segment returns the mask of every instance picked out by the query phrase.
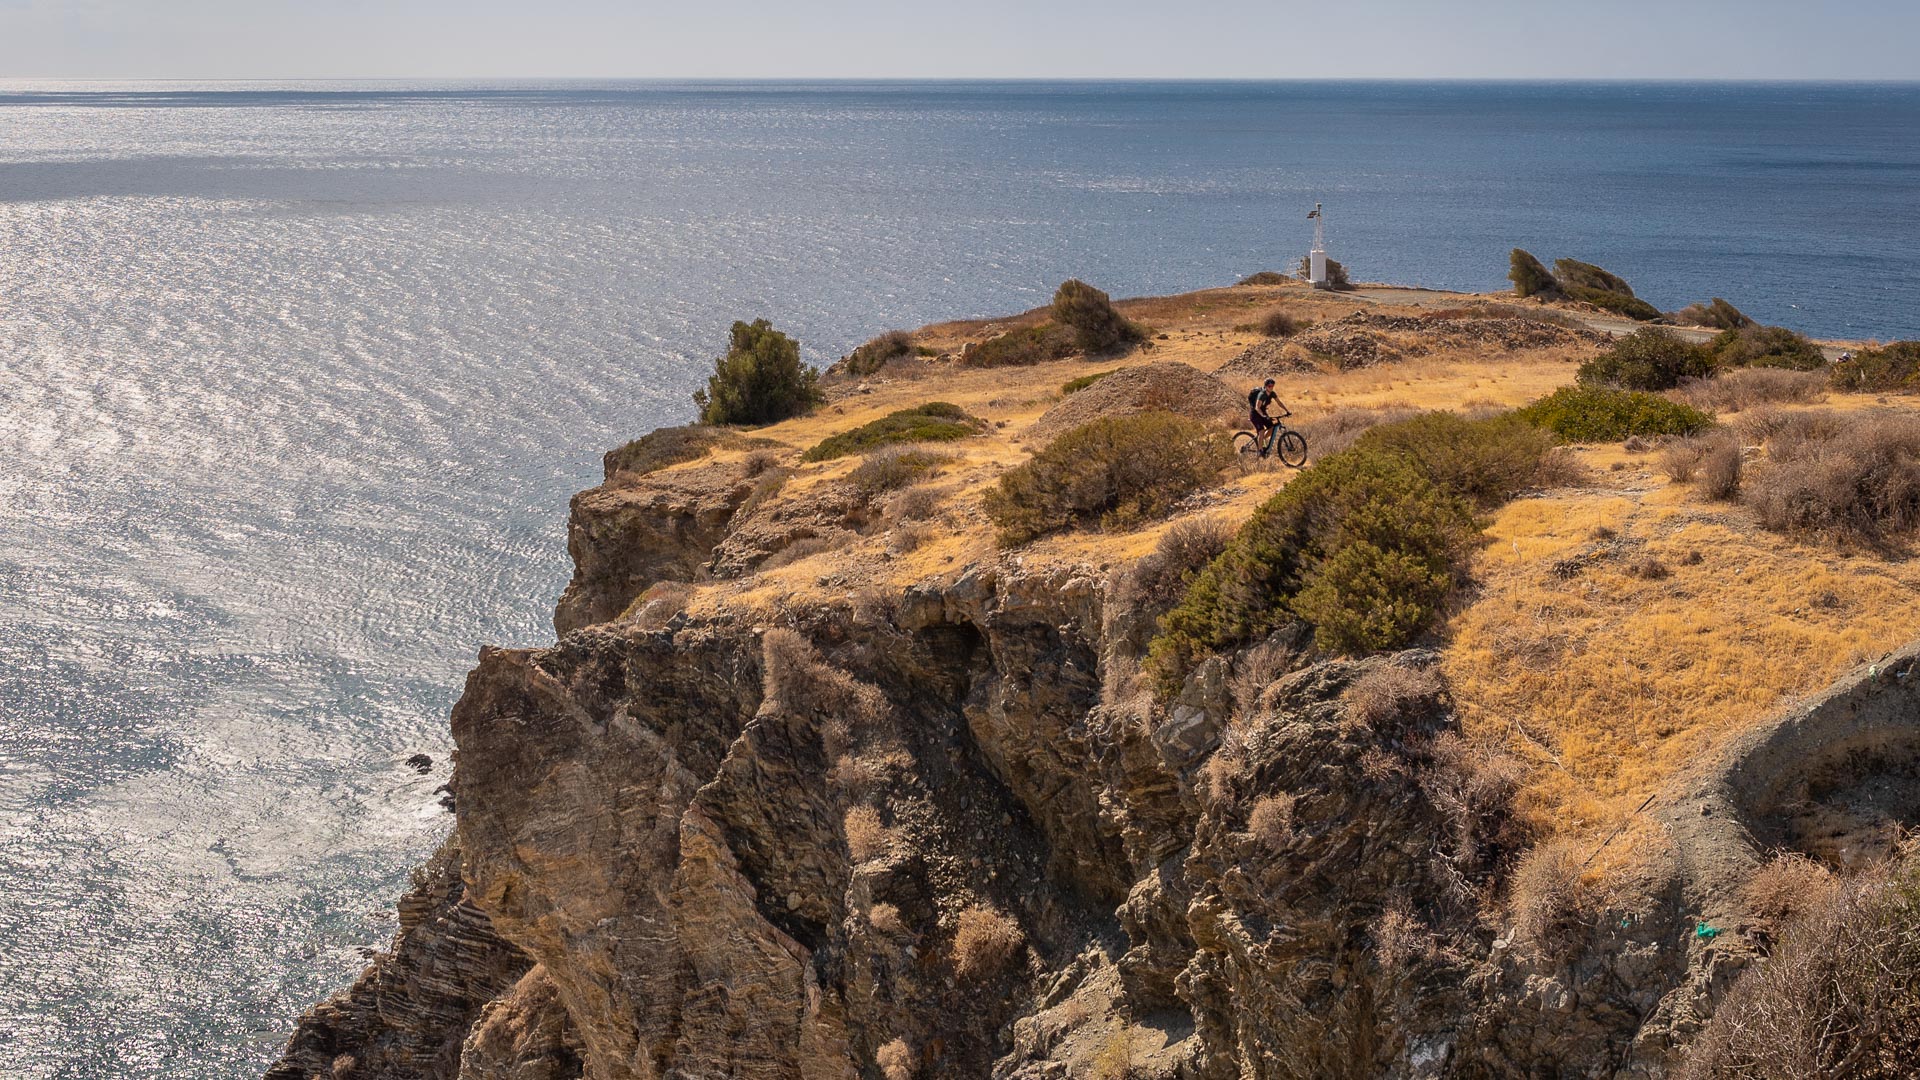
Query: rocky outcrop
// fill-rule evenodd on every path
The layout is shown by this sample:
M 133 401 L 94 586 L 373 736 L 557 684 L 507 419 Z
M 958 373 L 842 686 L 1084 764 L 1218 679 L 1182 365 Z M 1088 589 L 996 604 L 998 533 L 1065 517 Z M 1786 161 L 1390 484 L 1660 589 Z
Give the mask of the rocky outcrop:
M 486 1007 L 523 977 L 531 964 L 523 951 L 496 934 L 488 918 L 470 901 L 461 878 L 461 851 L 451 840 L 416 875 L 414 887 L 398 902 L 399 927 L 392 950 L 377 957 L 350 989 L 308 1011 L 282 1056 L 266 1073 L 267 1080 L 349 1077 L 380 1080 L 469 1076 L 460 1070 L 461 1045 Z
M 606 484 L 578 494 L 571 503 L 567 545 L 576 569 L 556 608 L 554 623 L 558 635 L 615 618 L 649 586 L 661 580 L 692 581 L 725 536 L 733 516 L 755 488 L 746 464 L 716 463 L 640 476 L 616 474 Z

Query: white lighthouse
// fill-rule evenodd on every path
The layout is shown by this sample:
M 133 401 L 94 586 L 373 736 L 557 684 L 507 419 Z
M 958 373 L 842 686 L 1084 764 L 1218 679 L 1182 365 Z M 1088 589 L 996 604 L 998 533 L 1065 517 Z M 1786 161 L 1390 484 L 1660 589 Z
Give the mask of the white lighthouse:
M 1323 287 L 1327 284 L 1326 255 L 1324 235 L 1324 219 L 1321 204 L 1317 203 L 1314 210 L 1309 213 L 1308 218 L 1314 221 L 1314 238 L 1309 257 L 1309 282 L 1316 287 Z

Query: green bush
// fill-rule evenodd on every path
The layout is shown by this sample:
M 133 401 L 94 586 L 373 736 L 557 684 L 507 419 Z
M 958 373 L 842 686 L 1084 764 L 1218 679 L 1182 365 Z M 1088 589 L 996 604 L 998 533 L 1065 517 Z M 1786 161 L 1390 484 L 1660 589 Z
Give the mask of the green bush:
M 1354 447 L 1315 461 L 1258 510 L 1227 547 L 1192 583 L 1181 602 L 1162 619 L 1162 632 L 1151 648 L 1148 665 L 1162 691 L 1176 690 L 1189 671 L 1208 655 L 1270 634 L 1296 617 L 1329 629 L 1321 644 L 1331 649 L 1359 651 L 1403 645 L 1431 619 L 1463 561 L 1476 528 L 1468 501 L 1443 491 L 1409 457 L 1385 449 Z M 1389 589 L 1399 594 L 1377 616 L 1360 609 L 1373 606 Z
M 1743 327 L 1727 329 L 1715 337 L 1709 345 L 1719 365 L 1723 367 L 1768 367 L 1807 371 L 1817 370 L 1826 366 L 1826 358 L 1819 348 L 1802 335 L 1783 327 L 1762 326 L 1750 323 Z
M 1123 528 L 1160 515 L 1193 491 L 1212 485 L 1234 455 L 1222 432 L 1213 426 L 1163 411 L 1105 417 L 1065 432 L 1023 465 L 1005 473 L 983 504 L 1003 546 L 1017 545 L 1055 531 L 1095 522 L 1110 528 Z
M 731 328 L 729 352 L 717 359 L 706 389 L 693 394 L 702 423 L 764 425 L 806 413 L 825 399 L 817 386 L 818 370 L 800 363 L 798 343 L 772 327 L 765 318 L 749 323 L 736 321 Z
M 1510 413 L 1482 420 L 1469 420 L 1450 412 L 1429 412 L 1406 420 L 1374 427 L 1358 437 L 1355 447 L 1404 455 L 1414 460 L 1441 489 L 1467 499 L 1483 509 L 1498 506 L 1533 484 L 1542 461 L 1555 445 L 1552 435 Z
M 1259 271 L 1240 280 L 1237 284 L 1241 286 L 1269 285 L 1281 285 L 1289 283 L 1292 279 L 1281 273 L 1274 271 Z
M 1558 282 L 1539 259 L 1523 249 L 1515 248 L 1510 253 L 1510 268 L 1508 279 L 1513 283 L 1515 295 L 1522 298 L 1537 296 L 1550 297 L 1557 296 L 1560 291 Z
M 1676 321 L 1683 324 L 1703 326 L 1721 330 L 1736 330 L 1756 325 L 1753 320 L 1727 301 L 1715 296 L 1706 304 L 1694 303 L 1675 314 Z
M 891 444 L 955 440 L 975 434 L 982 429 L 983 423 L 957 406 L 942 402 L 932 402 L 909 409 L 899 410 L 856 428 L 828 437 L 804 453 L 803 461 L 823 461 Z
M 1633 436 L 1693 435 L 1713 425 L 1713 416 L 1656 394 L 1589 385 L 1567 386 L 1513 414 L 1552 433 L 1567 442 L 1619 442 Z
M 1427 627 L 1464 569 L 1471 542 L 1478 533 L 1473 504 L 1492 508 L 1535 482 L 1554 459 L 1552 440 L 1509 414 L 1479 420 L 1432 412 L 1370 429 L 1348 448 L 1320 458 L 1260 508 L 1220 555 L 1195 578 L 1178 606 L 1165 617 L 1148 662 L 1161 690 L 1172 692 L 1204 656 L 1265 636 L 1295 617 L 1313 625 L 1319 646 L 1337 652 L 1365 652 L 1404 646 Z
M 1086 388 L 1108 375 L 1113 374 L 1114 369 L 1076 377 L 1062 384 L 1061 390 L 1063 394 L 1069 395 Z
M 733 433 L 699 424 L 658 429 L 606 453 L 603 458 L 604 476 L 610 480 L 618 473 L 645 474 L 673 465 L 707 456 L 715 446 Z
M 1607 384 L 1630 390 L 1656 391 L 1674 388 L 1684 379 L 1705 377 L 1714 371 L 1714 355 L 1707 347 L 1690 342 L 1664 327 L 1645 327 L 1616 340 L 1608 351 L 1583 363 L 1577 371 L 1577 381 L 1587 384 Z
M 896 330 L 886 332 L 859 346 L 844 361 L 843 370 L 851 376 L 865 376 L 878 372 L 888 361 L 916 354 L 910 333 Z
M 1107 293 L 1076 279 L 1069 279 L 1058 288 L 1052 301 L 1051 310 L 1054 321 L 1072 330 L 1078 349 L 1090 355 L 1104 353 L 1145 340 L 1146 335 L 1141 328 L 1127 320 L 1113 306 Z
M 1636 295 L 1626 280 L 1593 264 L 1569 258 L 1561 258 L 1554 262 L 1554 277 L 1564 289 L 1585 289 L 1632 298 Z
M 1882 347 L 1859 350 L 1850 360 L 1836 362 L 1831 369 L 1832 384 L 1835 389 L 1849 392 L 1912 393 L 1920 389 L 1920 341 L 1899 341 Z
M 961 366 L 983 368 L 1031 365 L 1064 358 L 1075 352 L 1075 334 L 1071 329 L 1052 322 L 1045 322 L 1035 326 L 1014 330 L 979 343 L 970 344 L 961 352 Z

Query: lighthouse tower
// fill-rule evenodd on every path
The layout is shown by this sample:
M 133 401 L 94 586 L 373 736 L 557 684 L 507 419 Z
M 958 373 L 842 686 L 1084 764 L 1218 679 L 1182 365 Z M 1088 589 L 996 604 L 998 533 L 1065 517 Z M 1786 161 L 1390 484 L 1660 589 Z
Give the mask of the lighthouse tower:
M 1314 210 L 1309 213 L 1308 218 L 1314 221 L 1314 238 L 1309 257 L 1309 282 L 1316 287 L 1323 287 L 1327 284 L 1326 255 L 1324 235 L 1324 220 L 1321 204 L 1317 203 Z

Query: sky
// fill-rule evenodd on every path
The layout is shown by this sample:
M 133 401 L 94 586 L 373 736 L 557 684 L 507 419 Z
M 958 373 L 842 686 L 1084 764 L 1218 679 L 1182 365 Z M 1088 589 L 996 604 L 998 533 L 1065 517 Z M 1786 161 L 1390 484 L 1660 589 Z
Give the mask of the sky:
M 678 0 L 668 3 L 597 0 L 0 0 L 0 78 L 700 78 L 889 77 L 1088 78 L 1543 78 L 1920 79 L 1920 4 L 1912 0 L 1582 0 L 1264 0 L 1168 0 L 916 2 L 912 0 Z

